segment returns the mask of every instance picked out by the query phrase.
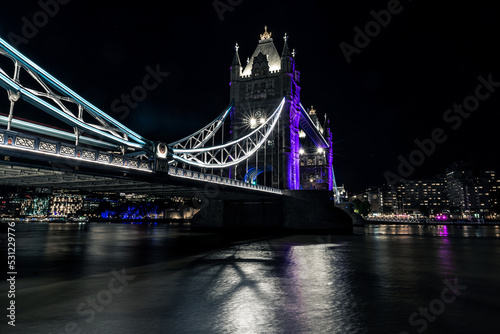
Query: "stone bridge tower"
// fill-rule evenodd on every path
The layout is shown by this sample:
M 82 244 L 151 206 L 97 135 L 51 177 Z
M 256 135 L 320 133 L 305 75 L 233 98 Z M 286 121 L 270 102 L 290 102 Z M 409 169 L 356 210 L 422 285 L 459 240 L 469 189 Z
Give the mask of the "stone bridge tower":
M 282 53 L 280 57 L 270 33 L 266 27 L 252 56 L 247 59 L 247 64 L 242 66 L 239 55 L 239 47 L 237 43 L 230 71 L 230 99 L 235 105 L 230 115 L 231 121 L 231 139 L 235 140 L 252 131 L 269 117 L 280 103 L 283 97 L 287 99 L 279 123 L 278 127 L 268 139 L 265 146 L 260 149 L 253 160 L 248 162 L 246 166 L 235 166 L 231 172 L 238 178 L 283 189 L 296 190 L 300 188 L 299 130 L 300 90 L 299 82 L 300 74 L 295 68 L 294 52 L 290 52 L 288 45 L 288 37 L 285 33 Z

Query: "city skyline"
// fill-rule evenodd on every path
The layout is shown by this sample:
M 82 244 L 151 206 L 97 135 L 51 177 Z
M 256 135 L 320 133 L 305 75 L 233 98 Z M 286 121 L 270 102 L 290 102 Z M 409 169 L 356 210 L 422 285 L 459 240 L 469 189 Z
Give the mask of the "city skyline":
M 370 186 L 386 183 L 389 173 L 402 176 L 398 169 L 404 160 L 413 164 L 414 170 L 406 178 L 433 177 L 456 160 L 474 161 L 486 169 L 498 169 L 498 159 L 495 155 L 495 124 L 491 121 L 500 101 L 495 91 L 500 82 L 500 74 L 494 36 L 497 26 L 489 4 L 479 3 L 449 7 L 404 1 L 390 1 L 338 4 L 335 11 L 326 11 L 320 3 L 220 1 L 180 4 L 170 11 L 158 10 L 153 3 L 105 5 L 92 1 L 43 1 L 36 3 L 21 1 L 9 5 L 0 14 L 0 36 L 10 42 L 17 41 L 19 50 L 38 63 L 57 78 L 130 128 L 149 138 L 170 142 L 193 132 L 216 117 L 229 103 L 229 69 L 237 42 L 243 64 L 250 55 L 266 25 L 279 51 L 283 45 L 283 34 L 288 33 L 290 48 L 296 49 L 296 65 L 301 74 L 302 102 L 305 107 L 314 106 L 321 118 L 327 112 L 333 133 L 334 149 L 334 166 L 338 184 L 344 184 L 349 191 L 359 191 Z M 123 100 L 138 86 L 146 87 L 147 96 L 140 100 Z M 1 112 L 5 113 L 7 98 L 3 96 Z M 453 106 L 465 103 L 464 108 Z

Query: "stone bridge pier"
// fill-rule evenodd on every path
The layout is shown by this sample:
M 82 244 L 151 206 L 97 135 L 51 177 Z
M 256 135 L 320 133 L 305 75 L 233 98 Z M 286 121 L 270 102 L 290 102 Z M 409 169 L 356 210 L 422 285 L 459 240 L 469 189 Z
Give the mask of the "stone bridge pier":
M 248 194 L 244 196 L 227 193 L 220 193 L 215 197 L 202 199 L 199 212 L 190 220 L 193 230 L 234 230 L 241 229 L 278 230 L 295 233 L 318 233 L 351 234 L 353 230 L 353 220 L 347 212 L 335 206 L 332 191 L 304 191 L 284 190 L 284 194 L 280 196 L 252 195 Z

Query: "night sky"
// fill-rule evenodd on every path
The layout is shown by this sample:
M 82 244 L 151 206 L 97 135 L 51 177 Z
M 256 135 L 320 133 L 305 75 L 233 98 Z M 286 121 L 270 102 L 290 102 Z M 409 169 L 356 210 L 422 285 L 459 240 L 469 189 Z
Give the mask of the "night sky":
M 385 183 L 384 172 L 389 171 L 397 175 L 400 155 L 406 159 L 418 148 L 414 141 L 428 139 L 436 128 L 442 129 L 440 141 L 407 178 L 433 177 L 456 160 L 477 162 L 481 167 L 500 170 L 498 154 L 498 113 L 500 102 L 500 59 L 498 10 L 488 1 L 437 3 L 433 1 L 358 1 L 321 2 L 317 1 L 290 1 L 218 0 L 219 14 L 211 1 L 155 2 L 151 1 L 119 2 L 85 0 L 61 1 L 54 15 L 31 36 L 19 45 L 18 49 L 76 92 L 148 139 L 170 142 L 192 133 L 215 118 L 229 103 L 229 70 L 237 41 L 242 64 L 253 52 L 266 24 L 281 54 L 284 33 L 288 33 L 290 48 L 296 48 L 296 69 L 301 72 L 301 101 L 306 108 L 313 105 L 320 115 L 328 113 L 334 138 L 334 165 L 337 181 L 352 192 Z M 23 26 L 43 8 L 35 1 L 12 1 L 0 7 L 0 36 L 8 41 L 15 34 L 22 37 Z M 144 81 L 148 67 L 170 73 L 127 115 L 113 111 L 112 103 Z M 372 37 L 351 54 L 349 64 L 339 45 L 344 42 L 355 47 L 355 26 L 364 31 L 367 23 L 376 19 L 371 15 L 389 7 L 394 12 L 385 27 L 371 31 Z M 478 91 L 483 98 L 467 118 L 446 111 L 455 104 L 474 103 L 479 76 L 491 81 L 490 91 L 484 87 Z M 4 102 L 0 108 L 3 113 L 9 106 Z

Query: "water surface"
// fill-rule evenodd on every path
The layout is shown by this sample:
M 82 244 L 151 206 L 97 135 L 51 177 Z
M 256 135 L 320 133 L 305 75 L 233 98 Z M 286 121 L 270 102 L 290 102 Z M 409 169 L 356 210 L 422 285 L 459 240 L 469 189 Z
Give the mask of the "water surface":
M 100 224 L 84 226 L 59 224 L 17 224 L 17 259 L 18 271 L 16 300 L 17 312 L 15 333 L 72 333 L 257 333 L 498 333 L 498 315 L 500 311 L 500 226 L 439 226 L 371 225 L 355 228 L 355 235 L 343 236 L 323 235 L 285 236 L 249 243 L 230 243 L 217 235 L 194 234 L 166 225 Z M 115 278 L 121 273 L 128 275 L 124 286 Z M 0 324 L 1 333 L 6 327 L 5 322 Z M 3 237 L 2 254 L 6 253 Z

